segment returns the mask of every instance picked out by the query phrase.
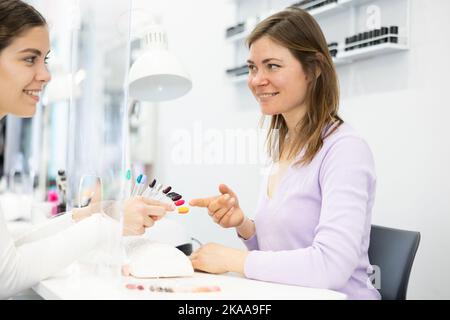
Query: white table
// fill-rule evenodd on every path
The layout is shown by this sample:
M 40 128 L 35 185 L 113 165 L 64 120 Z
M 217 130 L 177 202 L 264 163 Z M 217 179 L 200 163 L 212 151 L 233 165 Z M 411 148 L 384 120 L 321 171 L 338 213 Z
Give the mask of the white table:
M 146 300 L 306 300 L 341 300 L 346 299 L 346 295 L 335 291 L 277 284 L 246 279 L 236 274 L 214 275 L 196 272 L 193 277 L 185 278 L 159 279 L 147 279 L 143 280 L 130 277 L 122 277 L 114 282 L 97 275 L 87 267 L 77 263 L 73 265 L 61 275 L 40 282 L 32 289 L 44 299 L 63 300 Z M 179 293 L 151 292 L 148 288 L 152 285 L 156 285 L 177 287 L 196 286 L 220 286 L 220 292 L 193 293 Z M 126 284 L 141 284 L 145 289 L 141 291 L 127 289 Z

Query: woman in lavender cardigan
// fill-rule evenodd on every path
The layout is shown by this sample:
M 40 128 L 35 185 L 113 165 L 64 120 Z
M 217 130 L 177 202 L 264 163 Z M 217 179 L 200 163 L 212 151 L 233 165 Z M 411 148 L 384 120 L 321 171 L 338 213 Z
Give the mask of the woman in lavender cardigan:
M 220 196 L 191 200 L 191 206 L 206 207 L 211 218 L 224 228 L 236 228 L 239 237 L 243 240 L 249 251 L 235 249 L 216 244 L 207 244 L 192 254 L 191 259 L 195 269 L 213 273 L 238 272 L 252 279 L 302 286 L 331 289 L 345 293 L 351 299 L 380 299 L 379 293 L 371 284 L 367 273 L 370 268 L 368 254 L 371 214 L 375 196 L 376 180 L 373 157 L 367 143 L 348 125 L 338 115 L 339 91 L 337 75 L 323 34 L 317 22 L 305 11 L 294 7 L 290 7 L 265 19 L 254 30 L 247 40 L 250 49 L 248 63 L 249 71 L 248 86 L 259 103 L 263 114 L 272 118 L 268 138 L 268 150 L 273 162 L 271 174 L 264 181 L 254 220 L 250 220 L 241 209 L 236 194 L 226 185 L 219 185 Z

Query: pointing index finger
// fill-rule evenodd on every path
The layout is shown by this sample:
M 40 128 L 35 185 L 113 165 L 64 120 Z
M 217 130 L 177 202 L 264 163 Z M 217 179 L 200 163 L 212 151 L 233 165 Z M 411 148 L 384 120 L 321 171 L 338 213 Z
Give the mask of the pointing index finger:
M 208 198 L 203 198 L 193 199 L 189 202 L 190 206 L 197 207 L 201 207 L 205 208 L 208 207 L 211 202 L 212 201 L 216 199 L 216 197 L 210 197 Z

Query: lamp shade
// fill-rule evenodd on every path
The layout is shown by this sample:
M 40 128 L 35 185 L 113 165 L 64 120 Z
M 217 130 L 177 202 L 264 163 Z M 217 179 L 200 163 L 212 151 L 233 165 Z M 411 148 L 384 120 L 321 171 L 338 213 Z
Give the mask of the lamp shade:
M 167 50 L 162 48 L 150 48 L 143 53 L 135 62 L 130 69 L 129 82 L 129 90 L 130 96 L 138 100 L 156 102 L 172 100 L 181 97 L 190 91 L 192 87 L 192 83 L 189 76 L 185 71 L 177 57 Z
M 160 24 L 153 24 L 148 27 L 144 33 L 144 53 L 138 57 L 131 67 L 129 77 L 129 92 L 131 97 L 138 100 L 156 102 L 171 100 L 181 97 L 191 90 L 192 84 L 189 74 L 184 69 L 178 58 L 168 50 L 167 34 Z

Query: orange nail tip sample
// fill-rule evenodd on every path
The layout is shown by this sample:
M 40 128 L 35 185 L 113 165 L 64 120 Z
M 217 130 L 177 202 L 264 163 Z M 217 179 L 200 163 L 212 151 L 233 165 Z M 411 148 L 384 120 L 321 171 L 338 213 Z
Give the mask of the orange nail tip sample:
M 189 212 L 189 208 L 185 207 L 179 207 L 178 209 L 178 213 L 181 214 L 187 214 Z

